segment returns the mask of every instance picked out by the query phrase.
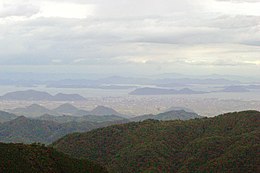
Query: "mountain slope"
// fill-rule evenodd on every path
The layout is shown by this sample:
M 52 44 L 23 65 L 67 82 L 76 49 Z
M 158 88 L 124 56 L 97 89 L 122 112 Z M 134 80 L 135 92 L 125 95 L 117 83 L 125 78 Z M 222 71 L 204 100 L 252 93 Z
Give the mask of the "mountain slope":
M 51 138 L 53 133 L 60 128 L 58 123 L 47 121 L 35 120 L 27 118 L 23 116 L 21 116 L 11 121 L 4 123 L 0 125 L 0 141 L 3 142 L 14 142 L 19 143 L 17 142 L 26 143 L 40 142 L 42 143 L 51 142 Z
M 104 122 L 121 121 L 128 121 L 128 119 L 119 116 L 113 115 L 106 115 L 102 116 L 92 115 L 85 115 L 80 117 L 74 116 L 65 115 L 61 116 L 55 116 L 47 114 L 45 114 L 39 117 L 36 117 L 36 119 L 40 120 L 53 121 L 58 123 L 62 123 L 75 122 L 83 122 L 88 121 L 86 122 L 100 123 Z
M 46 114 L 56 114 L 56 112 L 50 110 L 40 105 L 36 104 L 33 104 L 24 108 L 16 108 L 12 110 L 9 111 L 18 115 L 22 115 L 32 117 L 36 117 Z
M 38 117 L 46 114 L 53 115 L 69 115 L 78 117 L 83 116 L 105 116 L 110 115 L 126 117 L 128 116 L 124 115 L 123 115 L 119 113 L 113 109 L 108 107 L 102 106 L 98 106 L 92 110 L 90 111 L 83 110 L 76 107 L 71 104 L 67 103 L 63 104 L 54 109 L 50 110 L 45 107 L 42 106 L 37 104 L 33 104 L 29 106 L 22 108 L 16 108 L 12 110 L 10 110 L 8 111 L 18 115 L 22 115 L 30 117 Z
M 0 161 L 1 165 L 0 168 L 0 172 L 4 172 L 9 173 L 7 172 L 34 173 L 65 173 L 63 172 L 72 173 L 104 173 L 108 172 L 104 168 L 99 165 L 89 161 L 83 160 L 73 159 L 64 154 L 58 152 L 51 148 L 46 148 L 48 147 L 41 146 L 34 144 L 30 145 L 16 144 L 6 144 L 0 143 Z
M 131 121 L 143 121 L 148 119 L 161 120 L 186 120 L 198 118 L 202 118 L 202 117 L 195 113 L 189 112 L 187 112 L 183 110 L 172 110 L 174 111 L 170 111 L 162 113 L 155 115 L 145 115 L 139 116 L 132 118 L 131 117 Z
M 90 112 L 89 114 L 92 115 L 96 115 L 100 116 L 105 115 L 119 115 L 120 117 L 120 113 L 119 113 L 113 109 L 108 107 L 102 106 L 98 106 L 91 111 Z
M 55 95 L 51 98 L 51 100 L 56 101 L 84 101 L 87 99 L 82 96 L 78 94 L 67 94 L 59 93 Z
M 68 103 L 64 104 L 63 104 L 52 110 L 52 111 L 60 113 L 60 114 L 73 115 L 79 111 L 80 110 L 76 107 Z
M 54 119 L 59 117 L 46 116 L 42 118 L 48 118 L 59 121 L 59 122 L 50 121 L 46 120 L 30 119 L 22 116 L 10 121 L 0 124 L 0 142 L 31 143 L 35 142 L 46 143 L 50 143 L 68 134 L 76 132 L 86 132 L 97 128 L 109 126 L 109 125 L 127 123 L 128 121 L 123 119 L 111 121 L 105 121 L 99 122 L 94 122 L 83 120 L 78 122 L 74 121 L 70 121 L 69 117 L 65 117 L 64 122 L 61 122 L 64 120 Z
M 191 112 L 194 113 L 196 112 L 191 109 L 184 107 L 179 107 L 173 106 L 169 108 L 164 111 L 164 112 L 175 111 L 179 110 L 183 110 L 187 112 Z
M 98 123 L 103 122 L 121 121 L 129 121 L 129 120 L 120 116 L 115 115 L 111 114 L 113 115 L 99 115 L 101 116 L 93 115 L 88 115 L 80 117 L 81 121 L 84 120 L 82 121 L 98 122 Z
M 80 121 L 80 117 L 72 116 L 67 115 L 57 116 L 46 114 L 43 115 L 39 117 L 34 118 L 38 120 L 51 121 L 59 123 L 66 123 L 74 121 L 78 121 L 76 122 Z
M 0 123 L 6 122 L 14 119 L 18 117 L 14 114 L 3 111 L 0 111 Z
M 99 129 L 86 133 L 77 133 L 69 135 L 55 142 L 52 146 L 63 152 L 75 157 L 82 157 L 94 160 L 106 166 L 110 172 L 127 172 L 131 173 L 138 172 L 175 172 L 179 173 L 190 172 L 200 173 L 213 172 L 232 172 L 236 173 L 253 172 L 259 172 L 258 164 L 260 160 L 258 153 L 260 147 L 259 142 L 260 128 L 259 124 L 260 118 L 260 112 L 254 111 L 244 111 L 246 112 L 233 113 L 221 115 L 213 118 L 207 118 L 184 121 L 167 121 L 147 120 L 142 122 L 111 126 L 106 128 Z

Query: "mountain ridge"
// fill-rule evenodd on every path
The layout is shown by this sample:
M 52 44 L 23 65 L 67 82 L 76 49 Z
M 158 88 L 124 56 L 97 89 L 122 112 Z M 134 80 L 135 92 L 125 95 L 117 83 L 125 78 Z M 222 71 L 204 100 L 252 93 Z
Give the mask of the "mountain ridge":
M 199 173 L 203 172 L 230 172 L 234 173 L 255 172 L 259 171 L 257 164 L 260 158 L 256 154 L 260 146 L 259 141 L 260 128 L 259 130 L 260 112 L 256 111 L 244 111 L 219 115 L 213 118 L 206 118 L 183 121 L 178 120 L 170 121 L 146 120 L 142 122 L 135 122 L 98 129 L 85 133 L 76 133 L 65 136 L 52 144 L 52 146 L 60 151 L 75 157 L 81 157 L 91 159 L 106 166 L 109 172 L 119 172 L 123 170 L 127 173 L 138 172 L 174 172 L 178 173 L 191 172 Z
M 193 112 L 188 112 L 184 110 L 170 110 L 172 111 L 168 111 L 161 113 L 155 115 L 151 114 L 144 115 L 131 118 L 130 120 L 133 121 L 142 121 L 150 119 L 157 120 L 165 120 L 163 121 L 170 120 L 186 120 L 198 118 L 204 118 Z
M 4 111 L 0 111 L 0 123 L 2 123 L 13 120 L 13 119 L 17 118 L 17 115 Z

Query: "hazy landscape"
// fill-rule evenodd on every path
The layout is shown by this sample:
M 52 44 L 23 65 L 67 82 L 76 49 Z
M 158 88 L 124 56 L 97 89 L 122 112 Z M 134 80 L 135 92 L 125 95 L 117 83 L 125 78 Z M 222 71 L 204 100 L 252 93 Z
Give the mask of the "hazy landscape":
M 260 0 L 129 0 L 0 0 L 0 173 L 210 173 L 260 173 L 260 139 L 260 18 Z

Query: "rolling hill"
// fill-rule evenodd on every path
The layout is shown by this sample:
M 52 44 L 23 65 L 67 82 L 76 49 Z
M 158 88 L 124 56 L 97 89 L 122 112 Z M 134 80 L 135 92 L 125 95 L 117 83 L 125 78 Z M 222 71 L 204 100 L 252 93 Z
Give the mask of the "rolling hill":
M 166 112 L 179 110 L 183 110 L 187 112 L 190 112 L 195 113 L 195 111 L 189 108 L 185 107 L 179 107 L 174 106 L 170 107 L 163 112 Z
M 161 120 L 186 120 L 198 118 L 202 118 L 202 117 L 195 113 L 191 112 L 187 112 L 183 110 L 172 110 L 174 111 L 170 111 L 162 113 L 155 115 L 150 114 L 146 115 L 139 116 L 129 119 L 132 121 L 143 121 L 148 119 Z
M 18 117 L 14 114 L 3 111 L 0 111 L 0 123 L 1 123 L 13 120 L 14 119 Z
M 107 115 L 101 116 L 91 115 L 87 115 L 79 117 L 67 115 L 59 116 L 55 116 L 47 114 L 45 114 L 39 117 L 34 118 L 40 120 L 53 121 L 59 123 L 75 122 L 82 122 L 86 121 L 96 123 L 108 122 L 117 121 L 127 121 L 128 119 L 119 116 L 113 115 Z
M 41 145 L 34 144 L 30 145 L 18 144 L 6 144 L 0 143 L 0 161 L 1 165 L 0 168 L 0 172 L 11 173 L 53 173 L 105 173 L 107 172 L 105 168 L 97 164 L 87 160 L 81 160 L 72 158 L 62 153 L 58 152 L 51 148 L 46 147 Z
M 90 111 L 89 114 L 90 115 L 95 115 L 99 116 L 106 115 L 115 115 L 120 116 L 122 115 L 113 109 L 108 107 L 102 106 L 97 106 L 97 107 Z
M 52 96 L 51 100 L 54 101 L 87 101 L 85 100 L 87 99 L 82 96 L 78 94 L 69 94 L 59 93 L 57 94 L 53 96 Z
M 0 142 L 6 142 L 11 143 L 9 142 L 20 143 L 31 143 L 38 142 L 47 144 L 52 142 L 68 134 L 75 132 L 84 132 L 92 130 L 97 128 L 109 126 L 109 125 L 127 123 L 129 120 L 120 119 L 122 120 L 108 121 L 109 122 L 104 121 L 99 123 L 95 122 L 85 121 L 76 122 L 76 121 L 59 122 L 43 120 L 33 119 L 28 118 L 21 116 L 13 120 L 0 124 Z M 55 118 L 54 116 L 50 118 Z
M 59 124 L 54 122 L 46 121 L 35 120 L 29 119 L 23 116 L 21 116 L 11 121 L 7 122 L 6 122 L 0 125 L 0 141 L 3 142 L 27 143 L 39 142 L 43 143 L 50 142 L 53 134 L 55 131 L 59 129 Z
M 33 104 L 26 107 L 11 109 L 13 110 L 9 110 L 9 112 L 19 115 L 23 115 L 29 117 L 38 117 L 46 114 L 50 115 L 54 115 L 58 116 L 62 115 L 66 115 L 78 117 L 83 116 L 103 116 L 112 115 L 125 117 L 125 118 L 129 116 L 125 115 L 124 115 L 118 112 L 111 108 L 103 106 L 98 106 L 94 108 L 95 109 L 89 111 L 77 108 L 71 104 L 67 103 L 65 103 L 52 110 L 48 109 L 45 107 L 37 104 Z
M 76 107 L 68 103 L 66 103 L 59 106 L 58 107 L 52 110 L 53 112 L 56 112 L 60 114 L 64 114 L 64 115 L 74 115 L 74 116 L 86 115 L 89 113 L 88 111 L 80 110 Z M 83 113 L 83 111 L 85 112 Z M 82 113 L 80 113 L 81 111 Z M 80 115 L 79 114 L 80 113 Z
M 40 105 L 36 104 L 33 104 L 26 107 L 22 108 L 16 108 L 12 110 L 10 110 L 10 112 L 15 114 L 17 115 L 21 115 L 29 117 L 38 117 L 45 114 L 57 114 L 57 112 L 50 110 Z
M 219 172 L 229 172 L 233 173 L 256 172 L 260 171 L 258 166 L 260 159 L 259 154 L 260 142 L 259 138 L 260 132 L 260 112 L 254 111 L 245 111 L 225 114 L 212 118 L 206 118 L 183 121 L 178 120 L 172 121 L 147 120 L 142 122 L 134 122 L 126 124 L 112 126 L 95 130 L 85 133 L 77 133 L 68 135 L 53 143 L 52 146 L 58 150 L 77 158 L 82 157 L 88 159 L 94 160 L 101 164 L 106 166 L 109 172 L 123 172 L 127 173 L 142 172 L 172 172 L 181 173 L 192 172 L 196 173 Z

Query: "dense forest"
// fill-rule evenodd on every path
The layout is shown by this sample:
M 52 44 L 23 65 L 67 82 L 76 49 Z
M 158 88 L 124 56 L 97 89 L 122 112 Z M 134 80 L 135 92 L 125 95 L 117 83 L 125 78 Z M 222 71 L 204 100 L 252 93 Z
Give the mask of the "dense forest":
M 134 122 L 126 124 L 116 125 L 91 131 L 86 133 L 77 133 L 68 135 L 52 144 L 52 146 L 58 150 L 78 158 L 84 158 L 93 160 L 107 167 L 109 172 L 127 172 L 131 173 L 136 172 L 176 172 L 181 173 L 192 172 L 196 172 L 200 173 L 205 172 L 232 172 L 236 173 L 253 172 L 259 172 L 259 165 L 260 161 L 259 154 L 260 143 L 259 139 L 260 131 L 260 112 L 254 111 L 238 112 L 225 114 L 212 118 L 206 118 L 183 121 L 180 120 L 170 121 L 146 120 L 142 122 Z
M 50 115 L 46 114 L 38 117 L 33 118 L 29 118 L 24 116 L 18 116 L 6 112 L 0 111 L 0 121 L 4 122 L 0 124 L 0 142 L 9 143 L 7 142 L 20 143 L 31 143 L 38 142 L 46 144 L 49 144 L 68 134 L 78 132 L 86 132 L 95 129 L 112 125 L 118 124 L 122 124 L 127 123 L 131 121 L 142 121 L 147 119 L 168 120 L 173 120 L 178 119 L 185 120 L 197 118 L 203 118 L 195 113 L 187 112 L 183 110 L 175 110 L 153 115 L 145 115 L 127 119 L 116 115 L 96 115 L 74 116 L 65 115 L 61 116 Z M 95 109 L 95 114 L 100 114 L 100 110 L 103 110 L 104 108 L 100 109 Z M 71 106 L 66 105 L 66 108 L 71 108 Z
M 0 172 L 3 173 L 105 173 L 107 172 L 105 168 L 95 163 L 85 160 L 81 160 L 72 158 L 62 153 L 56 151 L 52 148 L 46 147 L 42 145 L 36 144 L 27 145 L 21 144 L 8 144 L 0 143 Z

